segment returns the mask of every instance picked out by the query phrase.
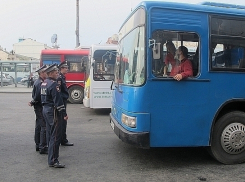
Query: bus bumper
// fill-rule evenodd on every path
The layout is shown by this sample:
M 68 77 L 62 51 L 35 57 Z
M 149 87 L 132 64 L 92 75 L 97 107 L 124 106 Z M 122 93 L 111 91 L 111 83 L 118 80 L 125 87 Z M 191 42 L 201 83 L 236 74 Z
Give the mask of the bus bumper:
M 90 99 L 83 99 L 83 105 L 86 107 L 90 107 Z
M 150 142 L 149 144 L 150 139 L 149 136 L 149 132 L 134 132 L 128 131 L 121 126 L 114 118 L 110 112 L 110 123 L 112 128 L 114 132 L 119 138 L 120 139 L 124 142 L 141 148 L 150 148 Z

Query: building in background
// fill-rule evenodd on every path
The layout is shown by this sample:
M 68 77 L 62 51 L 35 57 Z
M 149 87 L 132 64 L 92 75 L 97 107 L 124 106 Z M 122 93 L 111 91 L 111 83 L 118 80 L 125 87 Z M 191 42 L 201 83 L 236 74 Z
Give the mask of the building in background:
M 108 39 L 106 43 L 107 44 L 118 44 L 118 36 L 119 35 L 115 34 L 110 37 Z
M 32 38 L 23 39 L 25 38 L 20 38 L 18 43 L 13 44 L 13 48 L 14 54 L 27 57 L 34 59 L 40 59 L 40 56 L 41 50 L 48 49 L 53 49 L 50 47 L 46 45 L 48 44 L 44 44 L 31 39 Z
M 17 54 L 16 55 L 14 51 L 7 52 L 9 51 L 3 50 L 0 46 L 0 60 L 5 61 L 16 60 L 14 61 L 25 60 L 36 60 L 36 58 L 26 56 Z
M 8 60 L 9 55 L 10 53 L 5 50 L 7 49 L 3 49 L 0 45 L 0 60 Z

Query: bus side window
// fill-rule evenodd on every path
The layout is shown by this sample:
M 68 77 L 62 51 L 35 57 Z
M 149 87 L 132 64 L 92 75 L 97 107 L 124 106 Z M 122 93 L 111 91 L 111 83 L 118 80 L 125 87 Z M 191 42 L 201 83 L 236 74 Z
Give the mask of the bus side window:
M 238 48 L 233 48 L 231 51 L 231 59 L 232 67 L 241 68 L 245 68 L 243 67 L 239 67 L 242 66 L 241 62 L 243 62 L 244 54 L 244 49 L 241 47 L 236 47 Z
M 245 68 L 245 59 L 240 59 L 239 62 L 239 68 Z
M 242 64 L 239 62 L 243 61 L 244 53 L 244 49 L 240 47 L 237 47 L 233 48 L 228 48 L 223 51 L 217 52 L 215 56 L 215 65 L 219 68 L 225 67 L 226 68 L 241 68 Z
M 214 64 L 217 68 L 221 68 L 226 66 L 226 64 L 224 63 L 229 62 L 230 56 L 228 51 L 224 52 L 226 51 L 219 51 L 221 52 L 217 52 L 215 55 Z

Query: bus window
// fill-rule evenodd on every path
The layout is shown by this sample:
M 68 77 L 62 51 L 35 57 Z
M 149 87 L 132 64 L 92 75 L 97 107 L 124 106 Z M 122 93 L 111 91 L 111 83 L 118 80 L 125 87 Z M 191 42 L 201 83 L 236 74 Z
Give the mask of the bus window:
M 66 55 L 65 58 L 66 62 L 67 61 L 69 68 L 69 72 L 85 72 L 86 68 L 84 66 L 86 65 L 86 61 L 89 59 L 84 58 L 84 56 L 77 55 L 77 56 Z
M 145 79 L 146 78 L 142 78 L 142 73 L 144 73 L 145 65 L 144 58 L 145 60 L 144 38 L 143 40 L 144 34 L 144 27 L 138 27 L 131 31 L 125 39 L 121 42 L 120 51 L 119 49 L 120 55 L 117 59 L 117 64 L 115 64 L 116 68 L 115 69 L 115 82 L 118 83 L 122 83 L 126 85 L 131 85 L 138 86 L 143 84 Z
M 45 54 L 41 54 L 41 60 L 43 61 L 41 61 L 44 66 L 44 64 L 47 65 L 51 65 L 57 63 L 55 64 L 60 64 L 61 60 L 61 56 L 60 54 L 56 55 L 55 53 L 55 55 Z
M 178 67 L 179 63 L 179 59 L 176 59 L 175 51 L 178 47 L 183 45 L 183 46 L 187 47 L 188 51 L 188 59 L 192 62 L 193 72 L 193 76 L 196 76 L 198 74 L 199 60 L 200 62 L 199 55 L 199 51 L 198 47 L 199 43 L 199 37 L 196 33 L 182 32 L 178 32 L 159 30 L 154 32 L 152 38 L 158 42 L 160 43 L 162 52 L 160 59 L 152 59 L 152 71 L 153 75 L 157 77 L 170 76 L 175 76 L 171 71 L 177 67 Z M 165 71 L 164 73 L 164 69 L 165 67 Z
M 83 56 L 82 60 L 81 61 L 81 70 L 82 72 L 86 72 L 87 71 L 88 63 L 89 65 L 89 60 L 88 56 Z
M 245 36 L 243 33 L 244 31 L 245 26 L 245 22 L 241 20 L 229 19 L 223 17 L 219 17 L 213 16 L 215 17 L 211 17 L 211 42 L 210 55 L 212 55 L 211 60 L 211 66 L 212 70 L 227 70 L 231 71 L 240 70 L 245 68 L 244 62 Z

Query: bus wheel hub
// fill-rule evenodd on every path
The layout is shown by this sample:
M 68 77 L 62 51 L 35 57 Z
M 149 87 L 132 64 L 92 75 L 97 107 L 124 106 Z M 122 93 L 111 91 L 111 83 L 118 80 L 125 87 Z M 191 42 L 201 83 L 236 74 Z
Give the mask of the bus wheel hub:
M 75 90 L 73 91 L 72 91 L 71 95 L 73 99 L 77 99 L 81 97 L 81 92 L 77 91 L 79 90 Z
M 227 153 L 232 154 L 238 154 L 244 151 L 245 149 L 245 127 L 243 124 L 239 123 L 232 123 L 226 127 L 222 133 L 221 138 L 221 144 L 223 148 Z

